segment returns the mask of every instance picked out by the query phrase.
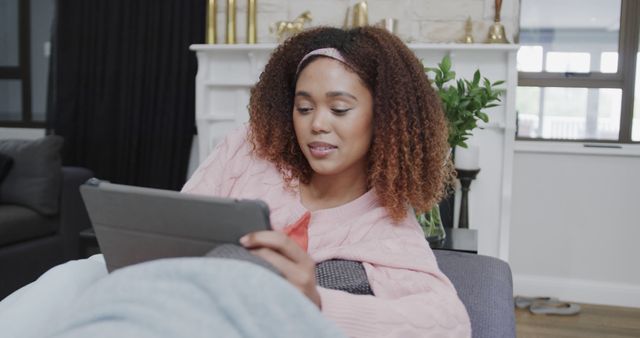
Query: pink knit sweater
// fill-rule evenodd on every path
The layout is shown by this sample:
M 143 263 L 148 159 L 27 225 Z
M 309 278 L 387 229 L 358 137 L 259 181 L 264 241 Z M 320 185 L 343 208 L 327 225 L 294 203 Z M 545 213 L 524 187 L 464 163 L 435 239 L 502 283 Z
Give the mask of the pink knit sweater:
M 371 190 L 355 200 L 338 207 L 312 212 L 308 230 L 308 254 L 317 262 L 333 259 L 343 259 L 363 262 L 371 288 L 376 296 L 354 295 L 341 291 L 319 288 L 323 314 L 335 322 L 349 337 L 469 337 L 471 333 L 469 317 L 452 284 L 439 269 L 433 253 L 426 243 L 423 233 L 410 209 L 407 210 L 407 216 L 401 224 L 392 224 L 385 209 L 378 204 L 375 191 Z M 246 139 L 246 128 L 231 134 L 218 145 L 183 188 L 183 192 L 227 197 L 264 200 L 269 205 L 272 228 L 280 230 L 296 221 L 307 211 L 301 203 L 298 192 L 285 189 L 283 179 L 273 164 L 254 156 Z

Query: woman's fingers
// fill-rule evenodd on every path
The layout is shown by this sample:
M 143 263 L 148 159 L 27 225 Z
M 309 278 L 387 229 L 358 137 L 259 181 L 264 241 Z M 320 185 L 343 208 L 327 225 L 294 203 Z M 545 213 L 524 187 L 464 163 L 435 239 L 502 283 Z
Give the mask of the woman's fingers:
M 278 252 L 268 248 L 259 248 L 249 250 L 254 254 L 262 258 L 268 262 L 281 272 L 284 277 L 292 283 L 296 285 L 304 285 L 310 282 L 306 276 L 305 271 L 301 267 Z
M 251 253 L 263 259 L 275 267 L 279 271 L 280 271 L 285 278 L 295 273 L 296 269 L 296 264 L 284 256 L 270 249 L 266 248 L 257 248 L 255 249 L 249 249 Z
M 281 272 L 284 277 L 288 281 L 308 298 L 319 308 L 321 308 L 321 299 L 316 287 L 315 272 L 314 268 L 309 269 L 306 265 L 293 262 L 279 252 L 269 248 L 263 247 L 264 248 L 250 249 L 252 253 L 262 258 L 274 266 L 277 270 Z
M 292 240 L 282 233 L 274 231 L 260 231 L 243 236 L 239 241 L 242 245 L 256 255 L 262 258 L 271 264 L 293 285 L 309 298 L 314 303 L 320 308 L 321 304 L 320 296 L 317 290 L 315 276 L 315 263 L 307 253 Z
M 298 246 L 295 242 L 282 233 L 275 231 L 261 231 L 248 234 L 239 239 L 241 244 L 248 249 L 265 247 L 276 251 L 280 253 L 296 263 L 300 263 L 308 265 L 311 264 L 315 265 L 315 264 L 303 249 Z

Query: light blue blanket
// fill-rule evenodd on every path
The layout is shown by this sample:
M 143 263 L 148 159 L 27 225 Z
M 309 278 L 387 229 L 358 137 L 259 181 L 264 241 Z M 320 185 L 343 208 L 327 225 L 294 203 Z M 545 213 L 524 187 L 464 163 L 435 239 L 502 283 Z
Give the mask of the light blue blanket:
M 61 313 L 51 314 L 55 321 L 48 321 L 46 332 L 40 331 L 41 337 L 194 337 L 345 337 L 333 324 L 323 317 L 317 308 L 310 301 L 283 279 L 261 267 L 249 263 L 215 258 L 178 258 L 150 262 L 122 269 L 97 279 L 78 293 L 68 305 L 60 305 Z M 16 305 L 20 303 L 19 299 L 7 299 Z M 11 310 L 4 313 L 11 316 Z

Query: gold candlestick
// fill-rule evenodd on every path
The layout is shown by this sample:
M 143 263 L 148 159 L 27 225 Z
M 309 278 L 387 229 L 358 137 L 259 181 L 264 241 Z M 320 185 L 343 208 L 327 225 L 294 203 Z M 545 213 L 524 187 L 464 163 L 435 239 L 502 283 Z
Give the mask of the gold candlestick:
M 472 35 L 473 24 L 471 18 L 472 17 L 468 17 L 465 24 L 465 35 L 462 42 L 465 43 L 474 43 L 473 34 Z
M 247 19 L 247 35 L 246 42 L 249 44 L 253 44 L 257 43 L 256 17 L 256 0 L 248 0 Z
M 206 38 L 205 40 L 207 44 L 213 44 L 217 43 L 216 32 L 216 21 L 217 7 L 216 0 L 208 0 L 207 3 L 206 27 Z
M 355 27 L 360 27 L 367 26 L 368 24 L 368 8 L 366 1 L 362 1 L 354 5 L 353 12 L 353 22 L 352 26 Z
M 226 44 L 235 44 L 236 42 L 236 0 L 227 0 L 227 9 L 226 13 L 227 15 L 226 20 L 227 18 L 226 27 Z

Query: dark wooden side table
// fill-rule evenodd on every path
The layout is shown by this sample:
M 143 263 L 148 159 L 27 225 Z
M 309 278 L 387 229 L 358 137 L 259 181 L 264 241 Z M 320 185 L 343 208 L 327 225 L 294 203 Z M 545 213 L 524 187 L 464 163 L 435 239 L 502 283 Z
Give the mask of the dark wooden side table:
M 464 252 L 477 254 L 477 230 L 473 229 L 451 228 L 445 228 L 446 237 L 443 243 L 437 244 L 430 244 L 431 248 L 435 250 L 444 250 Z

